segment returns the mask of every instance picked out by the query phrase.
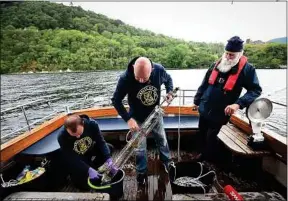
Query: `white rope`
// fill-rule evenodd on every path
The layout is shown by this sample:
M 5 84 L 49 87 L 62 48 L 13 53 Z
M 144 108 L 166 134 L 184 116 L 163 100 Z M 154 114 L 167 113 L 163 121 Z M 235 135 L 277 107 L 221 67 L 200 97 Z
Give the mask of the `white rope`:
M 19 185 L 18 184 L 18 181 L 13 179 L 12 179 L 7 182 L 5 182 L 2 176 L 2 174 L 0 174 L 0 179 L 1 177 L 2 182 L 1 186 L 4 188 L 15 186 Z
M 188 182 L 190 182 L 197 185 L 203 189 L 204 195 L 206 192 L 204 185 L 205 187 L 206 185 L 202 183 L 199 179 L 209 174 L 214 173 L 215 177 L 214 178 L 214 182 L 215 180 L 217 184 L 223 191 L 223 187 L 219 184 L 216 173 L 217 172 L 213 171 L 213 170 L 206 173 L 202 175 L 203 171 L 203 164 L 199 162 L 197 163 L 200 164 L 201 170 L 199 176 L 196 178 L 192 178 L 191 176 L 191 180 Z M 174 183 L 176 176 L 176 168 L 174 165 L 174 179 L 173 183 Z
M 200 178 L 200 176 L 201 176 L 203 171 L 203 167 L 202 163 L 198 162 L 199 165 L 200 163 L 200 166 L 201 170 L 199 175 L 196 179 Z

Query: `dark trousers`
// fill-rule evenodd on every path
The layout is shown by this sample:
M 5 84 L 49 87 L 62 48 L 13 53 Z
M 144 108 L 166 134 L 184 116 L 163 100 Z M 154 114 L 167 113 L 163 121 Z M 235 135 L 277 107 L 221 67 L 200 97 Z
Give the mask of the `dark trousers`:
M 198 149 L 202 155 L 203 159 L 210 160 L 212 160 L 217 159 L 218 153 L 218 144 L 219 142 L 217 136 L 220 130 L 223 125 L 218 123 L 212 122 L 208 120 L 201 116 L 200 115 L 199 122 L 199 141 L 200 141 Z
M 70 171 L 69 170 L 71 180 L 76 187 L 82 190 L 88 190 L 89 188 L 87 181 L 88 183 L 88 172 L 85 172 L 79 171 L 75 168 L 71 167 L 69 167 Z M 93 168 L 97 171 L 98 168 L 106 162 L 104 157 L 100 150 L 96 145 L 93 149 L 93 154 L 95 157 L 93 161 L 92 160 L 87 162 L 86 160 L 86 164 Z M 113 151 L 113 147 L 112 145 L 107 143 L 108 146 L 110 150 L 110 151 L 111 156 Z M 91 157 L 92 159 L 92 156 Z

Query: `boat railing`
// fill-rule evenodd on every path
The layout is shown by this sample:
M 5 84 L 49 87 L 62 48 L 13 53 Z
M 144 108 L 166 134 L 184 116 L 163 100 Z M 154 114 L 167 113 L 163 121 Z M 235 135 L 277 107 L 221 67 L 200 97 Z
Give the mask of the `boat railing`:
M 62 107 L 62 108 L 55 110 L 51 105 L 52 102 L 56 102 L 57 100 L 61 100 L 66 97 L 66 98 L 70 96 L 64 95 L 65 96 L 57 95 L 57 97 L 52 97 L 44 99 L 39 99 L 30 102 L 6 109 L 2 110 L 1 113 L 1 122 L 3 118 L 4 119 L 6 114 L 10 114 L 14 112 L 21 111 L 25 120 L 26 126 L 23 126 L 13 131 L 6 134 L 2 133 L 1 138 L 2 141 L 5 138 L 18 135 L 21 131 L 25 131 L 25 130 L 30 132 L 34 126 L 59 114 L 63 112 L 70 113 L 72 108 L 73 109 L 83 109 L 85 106 L 89 97 L 97 93 L 87 93 L 83 98 L 76 102 L 71 104 L 67 104 Z M 36 106 L 45 105 L 46 103 L 49 108 L 53 111 L 49 114 L 45 116 L 30 123 L 27 114 L 27 110 L 28 108 L 32 108 Z
M 176 98 L 177 99 L 178 97 L 179 101 L 179 105 L 180 105 L 182 101 L 182 104 L 183 106 L 186 105 L 187 101 L 187 99 L 190 99 L 192 103 L 194 96 L 195 95 L 190 95 L 192 94 L 188 92 L 192 92 L 196 93 L 198 91 L 195 89 L 179 89 L 179 93 Z M 167 90 L 163 89 L 161 90 L 161 94 L 165 95 L 166 91 Z M 177 103 L 177 101 L 174 102 Z
M 30 132 L 34 126 L 50 118 L 52 118 L 58 114 L 63 112 L 70 113 L 71 110 L 84 109 L 88 105 L 88 101 L 92 96 L 92 99 L 97 92 L 94 93 L 89 93 L 85 94 L 83 98 L 71 104 L 66 104 L 61 109 L 56 110 L 52 107 L 51 103 L 56 102 L 65 98 L 69 97 L 69 95 L 62 95 L 60 94 L 55 96 L 47 97 L 39 99 L 23 104 L 8 108 L 8 109 L 1 110 L 1 120 L 4 119 L 6 114 L 10 114 L 14 112 L 21 112 L 25 120 L 25 126 L 20 127 L 15 129 L 17 130 L 12 130 L 12 132 L 6 133 L 2 133 L 1 140 L 8 137 L 12 137 L 16 136 L 22 132 L 26 131 Z M 32 108 L 36 106 L 41 106 L 45 105 L 53 111 L 49 114 L 45 115 L 45 116 L 34 121 L 30 123 L 27 113 L 27 109 Z M 179 94 L 177 98 L 182 98 L 182 104 L 185 105 L 186 103 L 186 99 L 190 97 L 191 101 L 194 96 L 187 94 L 190 92 L 194 92 L 197 90 L 185 89 L 180 89 Z M 97 106 L 109 105 L 112 106 L 111 98 L 108 98 L 107 104 L 102 104 Z M 161 97 L 165 97 L 165 90 L 161 90 Z M 90 107 L 94 107 L 97 105 L 93 105 L 89 104 Z M 123 100 L 124 105 L 126 100 Z

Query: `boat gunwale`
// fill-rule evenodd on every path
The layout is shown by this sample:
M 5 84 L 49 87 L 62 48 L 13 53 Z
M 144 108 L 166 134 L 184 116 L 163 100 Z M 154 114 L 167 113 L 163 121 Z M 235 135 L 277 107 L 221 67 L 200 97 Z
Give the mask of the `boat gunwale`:
M 55 130 L 59 128 L 63 125 L 67 113 L 61 113 L 53 118 L 32 129 L 31 131 L 27 131 L 20 135 L 8 141 L 1 145 L 1 162 L 4 162 L 10 159 L 28 147 L 45 137 Z M 92 118 L 103 117 L 113 117 L 118 116 L 118 114 L 114 107 L 107 106 L 107 107 L 92 108 L 77 110 L 73 111 L 74 114 L 85 114 Z M 198 115 L 198 112 L 192 111 L 191 107 L 180 106 L 180 111 L 181 115 Z M 168 107 L 163 107 L 166 114 L 179 114 L 179 106 L 170 106 Z M 128 107 L 125 108 L 128 109 Z
M 4 162 L 10 159 L 25 149 L 48 135 L 55 130 L 59 128 L 63 125 L 67 113 L 60 113 L 60 114 L 36 127 L 31 130 L 24 133 L 8 141 L 1 145 L 1 162 Z M 85 114 L 92 118 L 103 117 L 114 117 L 119 115 L 113 106 L 106 106 L 108 107 L 91 108 L 72 111 L 76 114 Z M 275 152 L 281 153 L 283 159 L 283 154 L 287 156 L 287 142 L 279 137 L 278 134 L 268 129 L 263 129 L 262 132 L 265 138 L 273 145 L 272 148 Z M 192 115 L 199 116 L 198 111 L 193 111 L 191 106 L 165 106 L 163 108 L 166 115 L 175 114 L 173 115 L 178 115 L 180 110 L 180 115 Z M 252 135 L 252 130 L 250 125 L 236 113 L 231 116 L 230 122 L 239 128 L 245 131 L 248 135 Z M 287 163 L 287 158 L 288 157 L 284 158 L 285 163 Z M 125 109 L 128 109 L 127 105 Z

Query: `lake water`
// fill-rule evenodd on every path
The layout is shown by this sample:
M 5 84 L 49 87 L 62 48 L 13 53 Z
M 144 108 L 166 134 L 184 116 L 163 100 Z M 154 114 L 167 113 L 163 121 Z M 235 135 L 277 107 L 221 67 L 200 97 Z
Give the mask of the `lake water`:
M 35 107 L 26 109 L 26 114 L 30 124 L 31 123 L 54 111 L 64 110 L 67 105 L 71 105 L 77 102 L 82 103 L 84 97 L 87 93 L 91 93 L 86 102 L 86 106 L 98 106 L 110 104 L 110 99 L 115 89 L 119 75 L 124 71 L 100 71 L 102 72 L 68 73 L 34 74 L 8 75 L 1 75 L 1 111 L 13 107 L 40 99 L 48 100 L 50 98 L 57 98 L 58 100 L 51 102 L 50 107 L 46 104 L 39 105 Z M 272 70 L 257 69 L 258 78 L 263 89 L 263 95 L 273 101 L 281 103 L 286 105 L 286 69 Z M 174 87 L 180 87 L 180 89 L 197 89 L 202 81 L 207 70 L 201 69 L 194 70 L 168 70 L 173 79 Z M 13 136 L 6 138 L 7 134 L 20 128 L 27 125 L 21 109 L 1 114 L 1 137 L 5 137 L 2 139 L 2 143 Z M 281 135 L 286 136 L 286 107 L 273 104 L 273 112 L 267 120 L 268 127 Z M 192 104 L 193 97 L 184 99 L 186 105 Z M 176 100 L 172 104 L 183 104 L 183 100 Z M 192 92 L 185 95 L 194 95 Z M 17 132 L 14 136 L 18 134 Z

